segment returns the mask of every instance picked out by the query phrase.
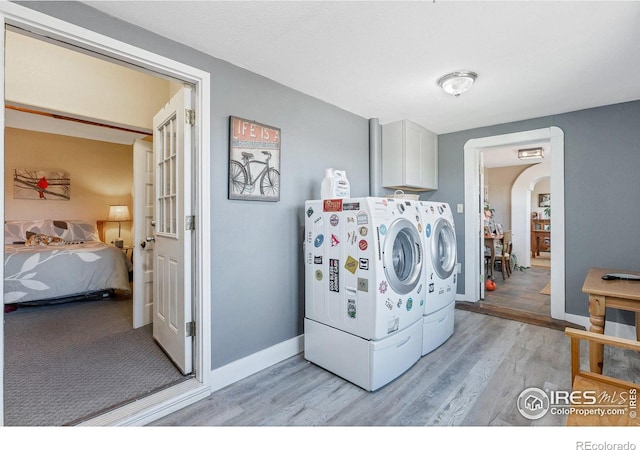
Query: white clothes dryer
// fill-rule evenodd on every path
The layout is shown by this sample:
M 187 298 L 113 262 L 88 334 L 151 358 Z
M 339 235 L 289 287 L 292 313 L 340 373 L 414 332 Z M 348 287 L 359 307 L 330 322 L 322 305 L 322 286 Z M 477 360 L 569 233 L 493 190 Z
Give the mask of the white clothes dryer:
M 423 325 L 423 346 L 422 355 L 429 353 L 446 341 L 454 332 L 454 315 L 457 280 L 456 264 L 457 260 L 455 226 L 450 206 L 446 203 L 421 201 L 419 205 L 424 227 L 423 240 L 427 254 L 425 268 L 425 281 L 427 289 L 424 312 Z
M 400 199 L 364 197 L 307 201 L 305 207 L 305 358 L 367 390 L 375 390 L 403 373 L 420 358 L 422 343 L 422 322 L 425 300 L 423 230 L 417 202 Z

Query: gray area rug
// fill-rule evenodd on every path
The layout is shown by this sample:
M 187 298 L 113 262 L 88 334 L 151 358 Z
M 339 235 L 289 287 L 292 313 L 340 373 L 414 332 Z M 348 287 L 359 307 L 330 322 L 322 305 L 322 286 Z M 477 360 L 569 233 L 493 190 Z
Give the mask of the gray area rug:
M 72 425 L 177 383 L 185 379 L 152 338 L 152 324 L 135 330 L 131 326 L 131 299 L 108 298 L 102 300 L 75 302 L 55 305 L 24 307 L 5 315 L 5 369 L 4 380 L 5 426 L 51 426 Z

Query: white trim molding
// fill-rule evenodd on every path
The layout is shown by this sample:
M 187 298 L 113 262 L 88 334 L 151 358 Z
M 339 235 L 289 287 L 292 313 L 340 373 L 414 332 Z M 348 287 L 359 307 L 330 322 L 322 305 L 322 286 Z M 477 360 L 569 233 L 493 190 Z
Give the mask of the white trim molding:
M 301 335 L 283 342 L 235 361 L 212 371 L 211 378 L 213 381 L 211 388 L 214 392 L 234 383 L 304 351 L 304 336 Z

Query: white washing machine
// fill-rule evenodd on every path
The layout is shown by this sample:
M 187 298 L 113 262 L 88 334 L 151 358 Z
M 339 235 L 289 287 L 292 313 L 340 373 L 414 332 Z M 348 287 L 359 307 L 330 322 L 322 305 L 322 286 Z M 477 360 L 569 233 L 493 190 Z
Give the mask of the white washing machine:
M 421 357 L 422 341 L 422 323 L 426 287 L 423 282 L 424 270 L 423 228 L 417 202 L 397 199 L 365 197 L 357 198 L 307 201 L 305 207 L 305 358 L 369 391 L 375 390 L 391 381 L 411 367 Z
M 456 264 L 456 237 L 453 216 L 450 206 L 446 203 L 420 201 L 419 206 L 424 228 L 422 235 L 426 253 L 425 275 L 426 295 L 423 322 L 423 336 L 422 355 L 429 353 L 441 345 L 454 333 L 454 315 L 457 277 Z

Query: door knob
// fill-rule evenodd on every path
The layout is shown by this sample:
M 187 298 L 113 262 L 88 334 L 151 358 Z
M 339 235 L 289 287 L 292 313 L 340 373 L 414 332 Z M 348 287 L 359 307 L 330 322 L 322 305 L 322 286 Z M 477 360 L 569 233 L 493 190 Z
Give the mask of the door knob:
M 155 241 L 155 237 L 151 236 L 147 236 L 146 238 L 146 242 L 153 242 Z

